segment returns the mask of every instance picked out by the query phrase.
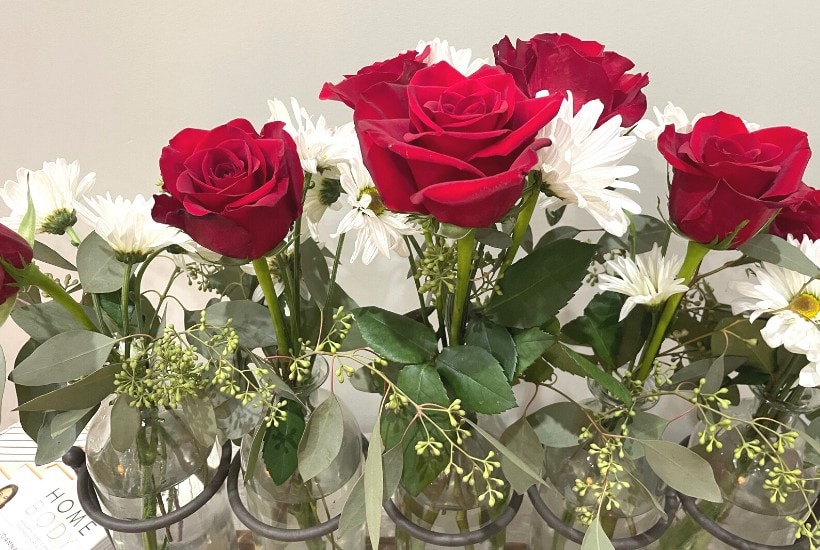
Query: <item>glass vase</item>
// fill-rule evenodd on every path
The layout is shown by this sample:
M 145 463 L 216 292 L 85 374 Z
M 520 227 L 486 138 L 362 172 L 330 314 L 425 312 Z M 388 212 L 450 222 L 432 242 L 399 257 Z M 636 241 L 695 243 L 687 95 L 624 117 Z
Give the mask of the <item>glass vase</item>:
M 134 445 L 122 452 L 115 450 L 111 442 L 111 405 L 104 403 L 89 424 L 86 445 L 86 461 L 89 474 L 94 482 L 101 506 L 108 514 L 118 518 L 139 520 L 159 517 L 183 506 L 196 497 L 211 480 L 219 463 L 220 453 L 215 445 L 206 446 L 197 441 L 180 409 L 145 409 L 140 411 L 141 421 Z M 143 550 L 222 550 L 236 547 L 236 535 L 224 485 L 202 508 L 187 518 L 164 529 L 138 534 L 110 532 L 116 550 L 136 549 Z
M 253 471 L 245 483 L 249 511 L 259 520 L 269 525 L 284 529 L 303 529 L 323 523 L 339 514 L 362 471 L 363 459 L 361 431 L 353 414 L 340 402 L 343 418 L 343 433 L 341 447 L 336 457 L 327 469 L 308 481 L 304 481 L 297 470 L 282 484 L 276 484 L 267 469 L 260 450 Z M 337 531 L 320 538 L 309 539 L 303 542 L 281 542 L 254 535 L 255 549 L 273 550 L 296 549 L 321 550 L 357 550 L 365 548 L 365 525 L 358 528 L 350 529 L 340 537 Z M 307 383 L 293 391 L 306 406 L 304 413 L 306 422 L 313 410 L 331 395 L 320 387 L 328 375 L 328 363 L 317 359 Z M 241 453 L 243 472 L 247 469 L 253 439 L 252 435 L 246 435 L 242 442 Z
M 505 479 L 503 487 L 497 487 L 504 495 L 491 504 L 488 498 L 479 498 L 486 490 L 487 481 L 475 474 L 473 485 L 463 481 L 464 472 L 469 472 L 473 467 L 462 453 L 456 453 L 452 459 L 464 470 L 460 475 L 454 467 L 447 473 L 443 472 L 417 496 L 413 496 L 400 485 L 394 497 L 397 508 L 409 521 L 428 530 L 444 533 L 463 533 L 477 530 L 496 520 L 508 507 L 510 499 L 510 485 Z M 396 550 L 436 550 L 448 548 L 419 540 L 397 526 L 396 531 Z M 475 433 L 464 441 L 463 448 L 473 456 L 485 457 L 492 448 L 485 439 Z M 504 550 L 507 530 L 503 530 L 483 542 L 460 547 L 470 550 Z M 492 475 L 503 479 L 503 472 L 495 470 Z
M 622 470 L 605 474 L 600 466 L 598 449 L 605 446 L 603 437 L 595 435 L 572 447 L 546 447 L 544 461 L 545 483 L 538 487 L 539 495 L 546 505 L 566 526 L 582 532 L 586 531 L 585 512 L 598 509 L 594 486 L 610 486 L 618 506 L 604 506 L 599 515 L 602 528 L 610 539 L 626 539 L 646 532 L 665 517 L 659 508 L 664 503 L 666 486 L 651 469 L 637 446 L 624 445 L 624 456 L 615 459 Z M 579 549 L 581 545 L 560 534 L 536 515 L 530 539 L 530 548 L 557 550 Z M 624 405 L 590 380 L 589 386 L 595 398 L 580 403 L 592 414 L 620 409 L 627 410 Z M 600 420 L 607 432 L 620 435 L 620 426 L 629 415 L 624 414 L 614 418 Z M 643 412 L 653 407 L 656 401 L 636 399 L 631 408 L 634 412 Z M 589 487 L 586 492 L 579 492 L 579 483 Z M 642 547 L 655 549 L 657 541 Z M 623 485 L 614 485 L 613 481 L 627 482 Z
M 782 501 L 777 497 L 772 503 L 772 493 L 765 485 L 779 465 L 770 459 L 750 458 L 745 452 L 735 453 L 736 449 L 745 442 L 757 439 L 762 445 L 775 444 L 781 434 L 797 429 L 804 432 L 807 425 L 803 415 L 820 408 L 820 391 L 798 387 L 777 397 L 760 386 L 752 388 L 754 399 L 745 400 L 737 407 L 730 408 L 729 415 L 739 419 L 757 419 L 758 428 L 736 421 L 730 430 L 719 428 L 715 436 L 720 445 L 713 444 L 710 452 L 699 437 L 705 426 L 701 422 L 690 439 L 690 447 L 708 461 L 712 468 L 723 498 L 722 504 L 696 500 L 696 507 L 705 517 L 729 533 L 745 541 L 776 546 L 790 547 L 795 541 L 796 527 L 787 517 L 804 518 L 808 512 L 808 504 L 800 492 L 789 492 Z M 664 536 L 664 548 L 673 549 L 710 550 L 734 548 L 705 531 L 691 517 L 687 516 Z M 788 469 L 798 471 L 803 479 L 808 479 L 804 488 L 812 501 L 818 490 L 816 460 L 806 460 L 807 448 L 804 439 L 798 436 L 793 447 L 785 445 L 780 459 Z

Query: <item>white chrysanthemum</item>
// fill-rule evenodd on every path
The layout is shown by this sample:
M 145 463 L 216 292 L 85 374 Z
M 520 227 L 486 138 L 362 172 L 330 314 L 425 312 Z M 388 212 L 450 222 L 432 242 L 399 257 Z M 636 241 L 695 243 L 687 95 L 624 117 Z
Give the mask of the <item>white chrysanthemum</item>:
M 389 258 L 391 249 L 405 257 L 409 252 L 401 236 L 417 232 L 409 223 L 407 215 L 390 211 L 384 207 L 370 175 L 361 162 L 354 161 L 349 164 L 339 164 L 341 175 L 341 185 L 347 195 L 347 199 L 351 209 L 340 222 L 334 237 L 353 231 L 356 231 L 356 240 L 351 263 L 361 254 L 363 263 L 369 264 L 379 252 Z
M 428 66 L 443 61 L 445 61 L 465 76 L 471 75 L 483 66 L 491 64 L 488 58 L 480 58 L 472 59 L 472 53 L 471 49 L 457 49 L 449 44 L 447 40 L 442 40 L 436 38 L 431 41 L 419 41 L 416 51 L 420 54 L 429 48 L 429 52 L 423 62 Z
M 278 99 L 269 100 L 268 104 L 271 111 L 271 121 L 281 121 L 285 123 L 285 129 L 295 141 L 303 170 L 311 175 L 306 192 L 303 211 L 312 237 L 318 239 L 317 225 L 328 208 L 339 209 L 338 200 L 340 193 L 338 164 L 361 158 L 356 132 L 352 122 L 338 127 L 329 127 L 322 115 L 314 122 L 304 108 L 300 107 L 296 99 L 291 97 L 292 117 L 284 103 Z
M 606 262 L 606 267 L 616 275 L 599 274 L 599 289 L 606 291 L 612 291 L 629 296 L 621 310 L 619 320 L 623 320 L 637 304 L 642 304 L 652 307 L 659 306 L 665 303 L 670 296 L 688 291 L 688 287 L 682 283 L 684 279 L 675 277 L 681 268 L 681 260 L 675 254 L 664 258 L 659 248 L 655 244 L 651 251 L 637 256 L 635 261 L 627 257 L 617 257 Z
M 556 117 L 538 134 L 538 138 L 549 138 L 553 144 L 538 150 L 539 164 L 543 180 L 550 194 L 540 200 L 541 207 L 556 208 L 566 204 L 574 204 L 589 213 L 605 231 L 617 236 L 623 235 L 630 224 L 626 212 L 641 213 L 640 205 L 623 194 L 619 190 L 639 191 L 638 185 L 619 179 L 634 175 L 639 169 L 634 166 L 617 164 L 631 151 L 637 141 L 634 137 L 621 135 L 621 116 L 611 117 L 599 127 L 595 127 L 603 111 L 603 104 L 599 99 L 585 103 L 574 116 L 572 94 L 568 92 L 568 97 L 562 104 Z
M 153 198 L 146 199 L 141 195 L 136 195 L 132 201 L 119 196 L 112 199 L 110 194 L 85 199 L 87 205 L 77 204 L 77 211 L 112 248 L 120 260 L 133 262 L 140 261 L 152 252 L 173 245 L 185 245 L 190 241 L 190 237 L 176 228 L 154 221 L 151 215 Z
M 36 217 L 36 232 L 63 234 L 67 228 L 76 222 L 75 212 L 78 199 L 88 193 L 95 182 L 95 173 L 91 172 L 80 178 L 80 166 L 78 160 L 68 164 L 65 159 L 60 158 L 53 162 L 44 162 L 42 170 L 33 171 L 23 168 L 17 170 L 17 181 L 7 181 L 0 193 L 0 197 L 11 210 L 10 216 L 0 219 L 3 224 L 17 231 L 28 208 L 28 194 L 29 188 Z
M 820 386 L 820 355 L 815 355 L 814 361 L 810 359 L 809 364 L 802 368 L 798 378 L 798 385 L 811 388 Z
M 638 138 L 649 141 L 656 141 L 660 135 L 668 125 L 674 125 L 676 132 L 683 133 L 687 133 L 691 132 L 696 122 L 706 114 L 704 113 L 699 113 L 690 119 L 683 110 L 682 108 L 674 106 L 671 102 L 667 102 L 662 113 L 657 107 L 653 107 L 653 111 L 655 115 L 657 122 L 648 119 L 644 119 L 638 122 L 635 126 L 632 133 Z M 755 123 L 743 121 L 749 131 L 752 132 L 760 129 L 760 125 Z
M 805 380 L 808 381 L 811 369 L 816 368 L 820 360 L 820 281 L 776 265 L 764 263 L 750 268 L 758 282 L 738 282 L 730 283 L 730 287 L 740 296 L 731 303 L 733 313 L 750 312 L 750 321 L 765 315 L 769 317 L 765 325 L 760 334 L 771 348 L 782 346 L 792 353 L 806 355 L 810 362 Z M 820 241 L 814 242 L 805 235 L 801 242 L 789 236 L 788 242 L 797 247 L 820 268 Z

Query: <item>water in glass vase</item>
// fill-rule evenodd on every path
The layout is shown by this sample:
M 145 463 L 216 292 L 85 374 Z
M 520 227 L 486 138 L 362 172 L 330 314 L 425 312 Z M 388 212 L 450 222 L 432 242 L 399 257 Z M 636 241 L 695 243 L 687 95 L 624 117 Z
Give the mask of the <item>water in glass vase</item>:
M 185 505 L 198 495 L 212 478 L 219 461 L 219 453 L 215 446 L 207 447 L 197 441 L 179 410 L 142 410 L 142 422 L 134 446 L 123 452 L 115 450 L 111 444 L 110 419 L 111 408 L 104 404 L 89 425 L 86 451 L 88 470 L 96 486 L 101 505 L 108 514 L 123 519 L 147 519 L 164 515 Z M 141 534 L 111 532 L 116 550 L 221 550 L 235 548 L 236 536 L 224 486 L 203 507 L 187 518 L 164 529 Z

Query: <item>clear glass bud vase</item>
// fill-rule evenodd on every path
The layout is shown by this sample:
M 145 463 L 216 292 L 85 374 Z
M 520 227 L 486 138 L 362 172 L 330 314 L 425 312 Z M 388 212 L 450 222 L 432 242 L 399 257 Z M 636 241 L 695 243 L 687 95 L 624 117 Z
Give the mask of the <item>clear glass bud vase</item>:
M 417 496 L 413 496 L 400 485 L 394 497 L 397 509 L 411 522 L 430 531 L 458 534 L 477 530 L 497 519 L 508 507 L 511 493 L 509 484 L 500 469 L 494 469 L 490 476 L 501 480 L 502 484 L 485 479 L 476 472 L 466 482 L 463 477 L 474 468 L 471 462 L 463 453 L 455 453 L 452 459 L 461 471 L 453 467 L 440 475 Z M 396 531 L 396 550 L 441 550 L 452 547 L 441 546 L 418 540 L 397 526 Z M 478 434 L 474 433 L 464 440 L 463 447 L 471 456 L 485 458 L 493 450 L 488 442 Z M 501 530 L 498 534 L 480 543 L 462 546 L 469 550 L 504 550 L 507 531 Z M 488 497 L 487 491 L 490 487 L 502 493 Z M 491 455 L 492 460 L 498 459 Z
M 708 461 L 712 468 L 723 498 L 722 504 L 697 500 L 696 505 L 705 518 L 743 541 L 788 547 L 795 542 L 796 524 L 790 518 L 804 519 L 809 509 L 805 494 L 813 502 L 819 488 L 816 464 L 820 456 L 810 457 L 806 451 L 812 451 L 795 429 L 805 432 L 807 424 L 803 415 L 820 408 L 820 390 L 798 387 L 777 397 L 761 386 L 752 388 L 755 398 L 746 400 L 727 412 L 736 419 L 729 428 L 719 427 L 713 430 L 701 421 L 690 439 L 690 447 Z M 664 548 L 708 550 L 733 548 L 702 529 L 692 518 L 687 516 L 664 536 Z M 766 457 L 760 450 L 773 450 L 778 458 Z M 795 490 L 798 483 L 803 485 L 805 493 Z M 739 421 L 757 419 L 754 425 Z
M 605 499 L 599 517 L 602 528 L 610 539 L 626 539 L 646 532 L 665 517 L 660 508 L 664 502 L 666 486 L 650 468 L 639 446 L 626 441 L 620 448 L 607 447 L 606 439 L 591 430 L 588 437 L 574 447 L 545 448 L 544 470 L 546 484 L 539 487 L 540 497 L 551 511 L 568 527 L 585 532 L 594 512 L 598 510 L 598 495 L 602 490 L 611 496 L 611 500 Z M 630 410 L 636 413 L 646 411 L 654 406 L 657 401 L 637 399 L 630 409 L 626 407 L 591 380 L 589 386 L 595 398 L 580 403 L 593 414 L 609 411 L 621 411 L 615 416 L 600 419 L 601 427 L 609 433 L 620 435 L 622 425 L 630 422 Z M 550 550 L 562 550 L 577 549 L 581 546 L 558 533 L 535 514 L 529 547 Z M 642 548 L 656 548 L 657 542 L 646 545 Z M 613 442 L 623 441 L 619 438 L 611 438 Z
M 100 503 L 108 514 L 117 518 L 138 520 L 159 517 L 185 505 L 198 495 L 213 477 L 221 454 L 215 445 L 205 446 L 197 441 L 180 409 L 145 409 L 140 411 L 141 422 L 134 444 L 124 452 L 115 450 L 111 441 L 111 405 L 104 403 L 89 424 L 86 445 L 86 459 L 88 471 L 95 484 Z M 201 508 L 189 517 L 165 529 L 139 534 L 111 532 L 113 543 L 118 550 L 134 549 L 147 550 L 223 550 L 235 547 L 236 535 L 224 486 Z
M 277 485 L 266 468 L 261 449 L 252 473 L 245 483 L 249 511 L 259 520 L 269 525 L 284 529 L 303 529 L 323 523 L 339 514 L 362 471 L 363 464 L 362 435 L 356 419 L 344 404 L 340 402 L 343 419 L 343 430 L 341 447 L 336 457 L 327 469 L 308 481 L 304 481 L 297 470 L 282 484 Z M 257 549 L 272 550 L 296 549 L 319 550 L 363 550 L 365 546 L 365 525 L 358 528 L 350 529 L 341 536 L 335 531 L 323 537 L 311 539 L 301 542 L 281 542 L 254 535 L 254 542 Z M 328 364 L 320 358 L 315 363 L 308 382 L 295 389 L 295 393 L 303 403 L 307 404 L 304 420 L 309 421 L 310 413 L 331 395 L 320 386 L 328 377 Z M 241 455 L 243 473 L 247 469 L 253 438 L 250 433 L 242 440 Z

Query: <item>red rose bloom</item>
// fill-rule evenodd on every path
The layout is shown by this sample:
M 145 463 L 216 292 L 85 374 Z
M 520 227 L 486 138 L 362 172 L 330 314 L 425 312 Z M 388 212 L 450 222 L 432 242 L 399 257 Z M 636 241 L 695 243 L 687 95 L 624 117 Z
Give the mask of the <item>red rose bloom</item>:
M 547 90 L 551 93 L 571 91 L 574 99 L 574 109 L 576 113 L 583 104 L 595 99 L 600 99 L 605 107 L 597 125 L 619 114 L 622 118 L 622 127 L 630 126 L 640 120 L 646 110 L 646 98 L 641 89 L 649 83 L 647 74 L 628 74 L 635 64 L 628 59 L 612 51 L 606 51 L 600 43 L 592 41 L 584 41 L 567 34 L 544 33 L 536 35 L 528 41 L 517 40 L 515 47 L 507 36 L 493 47 L 496 64 L 514 77 L 519 87 L 532 98 L 538 91 Z
M 425 63 L 419 59 L 425 57 L 414 50 L 410 50 L 390 59 L 362 68 L 354 75 L 346 75 L 344 79 L 337 84 L 325 83 L 319 95 L 319 99 L 328 99 L 341 101 L 353 109 L 364 91 L 376 84 L 383 82 L 402 84 L 407 84 L 415 72 L 425 67 Z
M 33 260 L 33 251 L 30 245 L 18 234 L 0 223 L 0 259 L 13 266 L 21 269 Z M 4 304 L 7 300 L 14 297 L 18 290 L 14 280 L 3 268 L 2 264 L 0 264 L 0 305 Z
M 820 189 L 816 189 L 804 184 L 794 196 L 794 202 L 781 210 L 777 215 L 769 228 L 770 233 L 785 239 L 789 235 L 801 240 L 805 235 L 814 241 L 820 240 Z
M 795 199 L 794 195 L 800 188 L 803 174 L 811 154 L 806 133 L 789 127 L 778 127 L 749 132 L 742 120 L 734 115 L 719 113 L 699 119 L 690 133 L 676 133 L 673 125 L 668 125 L 658 140 L 658 148 L 674 170 L 669 193 L 669 215 L 681 232 L 695 241 L 706 244 L 722 241 L 734 233 L 742 223 L 746 223 L 731 241 L 730 248 L 736 248 L 760 231 L 778 209 L 788 206 Z
M 386 206 L 392 210 L 432 215 L 441 222 L 466 227 L 486 227 L 499 220 L 515 203 L 521 195 L 524 175 L 537 163 L 536 147 L 546 145 L 547 141 L 535 142 L 536 135 L 556 114 L 563 98 L 562 94 L 536 99 L 527 98 L 517 87 L 512 77 L 496 67 L 484 67 L 470 76 L 464 76 L 448 64 L 443 62 L 417 71 L 407 85 L 384 83 L 373 86 L 364 93 L 354 109 L 354 119 L 365 163 Z
M 272 122 L 265 125 L 259 135 L 248 120 L 238 119 L 212 130 L 186 129 L 178 133 L 162 151 L 160 165 L 164 189 L 168 194 L 156 195 L 152 215 L 155 220 L 182 229 L 196 242 L 217 253 L 234 258 L 255 259 L 263 256 L 283 240 L 295 219 L 301 214 L 302 204 L 303 174 L 295 143 L 284 130 L 283 122 Z

